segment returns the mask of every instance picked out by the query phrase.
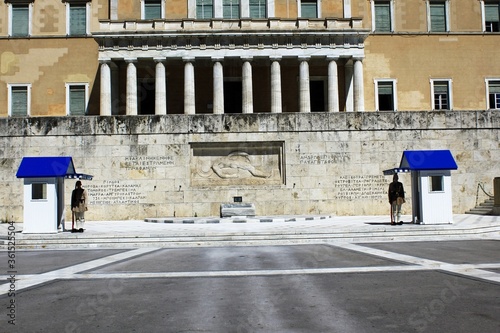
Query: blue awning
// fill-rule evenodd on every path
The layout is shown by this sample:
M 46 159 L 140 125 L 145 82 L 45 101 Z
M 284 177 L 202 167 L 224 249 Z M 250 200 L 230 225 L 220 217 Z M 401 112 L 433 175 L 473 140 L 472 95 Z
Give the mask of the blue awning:
M 417 150 L 413 151 L 404 151 L 402 157 L 399 168 L 388 169 L 383 171 L 383 175 L 391 175 L 399 173 L 404 173 L 413 171 L 430 170 L 456 170 L 458 167 L 450 151 L 448 150 Z
M 451 150 L 416 150 L 414 151 L 404 151 L 403 154 L 400 165 L 400 168 L 406 168 L 413 171 L 426 170 L 454 170 L 458 169 L 458 167 L 450 151 Z
M 76 178 L 91 180 L 94 176 L 76 173 L 73 162 L 72 157 L 66 156 L 59 156 L 57 157 L 25 157 L 23 158 L 16 174 L 16 178 L 49 178 L 53 177 Z

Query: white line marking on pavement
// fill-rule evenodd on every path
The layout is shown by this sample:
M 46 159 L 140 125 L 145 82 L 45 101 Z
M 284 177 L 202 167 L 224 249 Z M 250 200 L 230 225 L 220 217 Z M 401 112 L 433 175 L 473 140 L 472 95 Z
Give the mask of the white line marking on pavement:
M 385 258 L 399 261 L 421 266 L 422 270 L 430 269 L 446 271 L 456 274 L 483 280 L 500 283 L 500 274 L 482 269 L 478 269 L 478 267 L 487 268 L 497 268 L 499 264 L 492 264 L 492 266 L 488 266 L 487 264 L 475 265 L 468 264 L 464 265 L 460 264 L 452 264 L 444 262 L 415 257 L 407 255 L 372 248 L 350 243 L 346 243 L 342 244 L 336 244 L 334 245 L 342 248 L 368 254 L 374 255 Z
M 44 273 L 39 274 L 21 275 L 16 275 L 15 279 L 16 287 L 16 291 L 17 291 L 58 279 L 65 279 L 74 278 L 75 274 L 102 266 L 119 261 L 142 255 L 151 252 L 158 250 L 158 248 L 142 248 L 134 250 L 128 251 L 108 256 L 83 263 Z M 0 296 L 8 293 L 8 287 L 0 291 Z

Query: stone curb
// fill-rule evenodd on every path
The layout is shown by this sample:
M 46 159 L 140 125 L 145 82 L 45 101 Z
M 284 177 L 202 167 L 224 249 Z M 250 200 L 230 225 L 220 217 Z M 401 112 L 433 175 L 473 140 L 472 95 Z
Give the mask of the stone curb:
M 240 223 L 259 223 L 282 222 L 296 222 L 311 221 L 324 220 L 329 219 L 334 217 L 326 214 L 326 216 L 308 216 L 300 217 L 296 216 L 284 217 L 283 216 L 277 217 L 268 217 L 240 216 L 236 216 L 220 218 L 215 217 L 213 218 L 148 218 L 144 219 L 144 222 L 155 223 L 178 224 L 195 224 Z

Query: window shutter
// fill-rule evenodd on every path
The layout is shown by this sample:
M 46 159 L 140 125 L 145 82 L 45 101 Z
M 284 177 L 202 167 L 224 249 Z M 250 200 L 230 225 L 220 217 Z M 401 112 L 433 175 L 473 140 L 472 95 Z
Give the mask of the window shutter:
M 317 18 L 317 5 L 316 1 L 302 1 L 301 4 L 301 17 L 304 18 Z
M 86 35 L 86 5 L 70 5 L 70 35 Z
M 21 6 L 13 6 L 12 11 L 12 36 L 28 36 L 29 32 L 29 8 L 26 4 Z
M 12 100 L 11 105 L 11 115 L 14 116 L 27 116 L 27 107 L 28 96 L 27 87 L 12 87 L 11 90 L 11 96 Z
M 266 16 L 266 1 L 264 0 L 251 0 L 249 1 L 250 11 L 250 17 L 253 18 L 265 18 Z
M 390 7 L 390 3 L 388 2 L 383 2 L 379 3 L 375 3 L 375 30 L 378 31 L 391 31 L 391 22 Z
M 435 83 L 434 86 L 434 93 L 437 94 L 447 94 L 448 92 L 448 84 L 446 83 Z
M 500 81 L 489 81 L 489 93 L 492 94 L 496 94 L 500 93 Z
M 378 91 L 379 95 L 392 95 L 393 93 L 393 86 L 391 82 L 382 82 L 378 84 Z
M 83 86 L 70 86 L 69 91 L 70 115 L 85 115 L 85 87 Z
M 486 4 L 484 5 L 485 11 L 485 21 L 488 22 L 498 22 L 500 21 L 499 16 L 499 4 Z
M 161 10 L 161 2 L 159 1 L 146 1 L 144 5 L 144 19 L 161 19 L 162 15 Z
M 446 15 L 445 4 L 444 2 L 442 3 L 431 3 L 430 6 L 431 31 L 434 32 L 445 32 L 446 30 Z

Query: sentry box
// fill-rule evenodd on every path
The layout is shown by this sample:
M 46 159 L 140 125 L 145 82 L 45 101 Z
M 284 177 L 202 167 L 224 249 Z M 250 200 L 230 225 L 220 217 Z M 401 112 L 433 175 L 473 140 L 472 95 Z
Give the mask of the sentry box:
M 391 175 L 395 173 L 406 172 L 411 172 L 412 222 L 418 224 L 432 224 L 453 223 L 452 199 L 451 178 L 451 170 L 458 170 L 457 164 L 449 150 L 416 150 L 414 151 L 404 151 L 401 160 L 399 168 L 384 170 L 384 175 Z
M 64 194 L 64 179 L 69 178 L 90 180 L 94 177 L 90 175 L 76 173 L 73 162 L 72 157 L 24 157 L 21 162 L 16 175 L 17 178 L 24 178 L 24 218 L 23 233 L 57 233 L 61 228 L 64 232 L 65 213 Z

